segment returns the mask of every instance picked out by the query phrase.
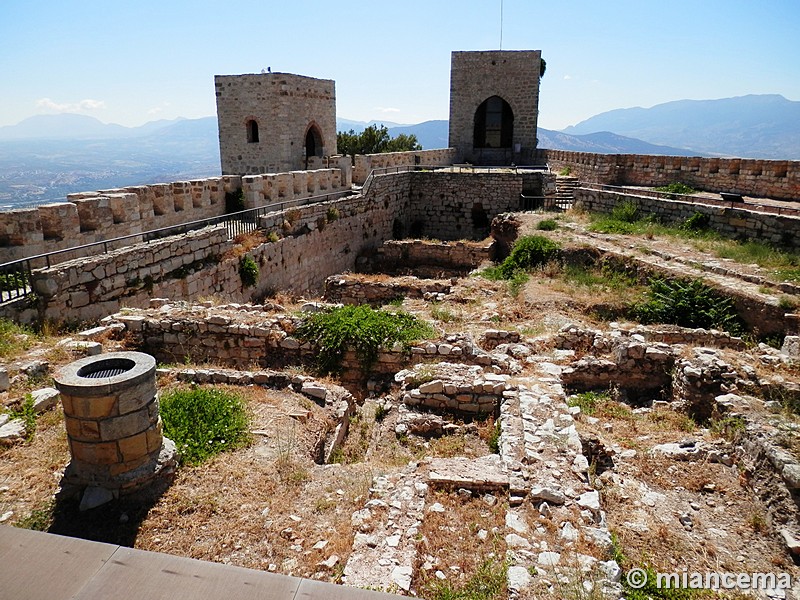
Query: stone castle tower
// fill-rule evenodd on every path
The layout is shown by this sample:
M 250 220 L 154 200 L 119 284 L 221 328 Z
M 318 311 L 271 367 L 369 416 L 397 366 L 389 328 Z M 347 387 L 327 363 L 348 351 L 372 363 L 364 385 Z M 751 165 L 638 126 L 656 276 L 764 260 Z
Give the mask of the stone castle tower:
M 336 154 L 336 113 L 334 81 L 283 73 L 264 73 L 239 75 L 215 76 L 216 95 L 222 175 L 246 175 L 316 168 L 320 165 L 319 158 Z
M 449 145 L 457 150 L 458 161 L 487 165 L 532 165 L 537 142 L 539 84 L 541 69 L 541 50 L 527 51 L 457 51 L 452 53 L 451 62 L 450 116 L 449 125 Z

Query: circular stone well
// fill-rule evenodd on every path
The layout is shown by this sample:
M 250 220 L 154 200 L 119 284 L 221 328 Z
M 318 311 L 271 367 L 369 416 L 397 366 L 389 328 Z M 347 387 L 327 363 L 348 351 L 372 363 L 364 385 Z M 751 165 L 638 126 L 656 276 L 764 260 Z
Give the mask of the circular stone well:
M 156 384 L 156 361 L 151 355 L 137 352 L 117 352 L 87 357 L 69 364 L 58 371 L 54 379 L 61 396 L 70 451 L 72 459 L 64 475 L 62 488 L 100 488 L 109 492 L 113 497 L 141 490 L 157 477 L 173 474 L 176 464 L 176 451 L 174 443 L 163 437 L 159 414 Z

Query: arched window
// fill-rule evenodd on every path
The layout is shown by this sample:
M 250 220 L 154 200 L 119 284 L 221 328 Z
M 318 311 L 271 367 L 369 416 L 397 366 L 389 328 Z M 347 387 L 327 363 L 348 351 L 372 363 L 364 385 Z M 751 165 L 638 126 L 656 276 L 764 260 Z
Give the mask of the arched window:
M 246 121 L 247 143 L 259 143 L 259 136 L 258 123 L 253 119 Z
M 473 147 L 478 148 L 511 148 L 513 140 L 513 111 L 507 102 L 498 96 L 492 96 L 483 102 L 478 108 L 475 114 Z

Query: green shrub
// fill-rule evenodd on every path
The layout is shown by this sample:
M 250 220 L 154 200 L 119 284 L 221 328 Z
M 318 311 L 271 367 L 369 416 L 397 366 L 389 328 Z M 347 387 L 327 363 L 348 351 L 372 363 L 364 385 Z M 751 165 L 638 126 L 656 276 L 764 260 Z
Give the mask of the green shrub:
M 322 373 L 338 372 L 346 349 L 353 348 L 363 368 L 367 370 L 373 365 L 382 346 L 390 347 L 397 343 L 407 346 L 414 341 L 432 336 L 434 332 L 430 325 L 403 311 L 391 312 L 373 309 L 366 305 L 354 306 L 350 305 L 331 309 L 311 315 L 299 326 L 296 334 L 299 338 L 311 343 L 317 347 L 317 364 Z
M 500 453 L 500 449 L 499 442 L 501 434 L 501 428 L 500 421 L 498 420 L 494 422 L 494 426 L 491 431 L 487 443 L 488 447 L 491 453 L 498 454 Z
M 558 244 L 545 236 L 525 236 L 517 240 L 510 254 L 497 268 L 500 277 L 504 279 L 511 279 L 515 272 L 520 271 L 526 272 L 536 267 L 541 266 L 558 257 L 560 248 Z
M 242 283 L 245 288 L 254 286 L 257 283 L 259 275 L 259 267 L 253 258 L 249 255 L 245 255 L 240 258 L 239 267 L 239 273 Z
M 544 231 L 552 231 L 558 228 L 557 222 L 553 219 L 547 219 L 540 221 L 537 225 L 537 229 Z
M 635 306 L 633 312 L 636 318 L 644 324 L 657 323 L 667 323 L 692 328 L 714 328 L 723 330 L 735 335 L 740 334 L 744 331 L 743 324 L 730 299 L 719 294 L 699 280 L 670 280 L 655 278 L 650 281 L 647 300 Z
M 624 200 L 624 201 L 617 203 L 612 210 L 611 215 L 611 219 L 631 224 L 639 220 L 639 211 L 638 204 L 631 200 Z
M 568 406 L 572 407 L 576 406 L 581 408 L 581 412 L 586 415 L 589 416 L 593 415 L 597 410 L 599 404 L 607 403 L 610 399 L 610 394 L 608 391 L 600 392 L 594 392 L 591 391 L 580 393 L 570 397 L 567 402 Z
M 679 182 L 675 182 L 667 185 L 654 188 L 657 191 L 666 193 L 687 195 L 691 195 L 697 193 L 697 190 L 686 184 Z
M 572 171 L 570 166 L 566 166 L 560 171 L 559 171 L 558 175 L 565 176 L 570 176 L 572 172 Z
M 333 222 L 339 219 L 340 214 L 337 208 L 331 206 L 327 210 L 326 214 L 326 218 L 328 222 Z
M 682 225 L 682 228 L 691 231 L 701 231 L 707 229 L 710 223 L 710 215 L 696 211 L 692 216 L 686 219 Z
M 162 395 L 160 401 L 160 413 L 163 421 L 164 435 L 173 440 L 181 454 L 182 462 L 192 465 L 198 464 L 223 451 L 237 448 L 247 444 L 249 440 L 249 420 L 243 399 L 237 395 L 213 388 L 196 388 L 189 390 L 173 390 Z

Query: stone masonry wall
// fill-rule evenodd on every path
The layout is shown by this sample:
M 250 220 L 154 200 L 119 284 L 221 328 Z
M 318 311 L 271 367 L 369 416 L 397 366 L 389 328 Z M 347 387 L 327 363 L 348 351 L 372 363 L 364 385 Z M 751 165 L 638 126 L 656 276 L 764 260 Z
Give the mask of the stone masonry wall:
M 306 137 L 310 129 L 316 133 L 318 147 L 311 154 L 319 157 L 336 155 L 336 129 L 335 82 L 287 73 L 266 73 L 241 75 L 215 76 L 215 81 L 222 174 L 245 175 L 283 172 L 309 168 L 306 159 Z M 248 139 L 248 121 L 257 122 L 258 140 Z
M 473 176 L 432 172 L 408 172 L 374 177 L 368 196 L 358 195 L 272 212 L 260 217 L 259 225 L 266 240 L 247 251 L 259 266 L 259 279 L 253 287 L 244 288 L 238 272 L 241 250 L 221 227 L 136 245 L 89 258 L 75 259 L 36 273 L 37 305 L 25 300 L 4 307 L 1 315 L 27 322 L 43 318 L 72 321 L 94 320 L 127 307 L 147 306 L 151 297 L 190 299 L 216 295 L 231 301 L 247 301 L 277 290 L 298 292 L 321 291 L 326 278 L 332 274 L 354 269 L 357 255 L 377 247 L 400 231 L 409 231 L 415 221 L 426 220 L 425 234 L 438 237 L 462 237 L 475 233 L 470 214 L 474 203 L 466 200 L 477 189 L 485 211 L 490 215 L 508 210 L 520 193 L 521 178 L 511 173 Z M 466 223 L 440 216 L 446 211 L 468 219 Z M 434 181 L 429 189 L 424 180 Z M 418 192 L 413 193 L 416 178 Z
M 455 162 L 456 154 L 453 148 L 416 151 L 387 153 L 354 156 L 353 177 L 353 182 L 357 184 L 363 184 L 373 169 L 380 169 L 418 165 L 425 166 L 446 166 L 451 165 Z
M 537 160 L 548 163 L 552 170 L 557 172 L 569 167 L 572 175 L 586 182 L 613 185 L 659 186 L 675 182 L 682 182 L 705 191 L 736 193 L 750 196 L 790 200 L 800 200 L 800 162 L 734 158 L 714 158 L 638 155 L 600 154 L 545 149 L 537 151 Z
M 31 208 L 0 212 L 0 264 L 13 260 L 223 215 L 226 211 L 225 194 L 242 190 L 245 208 L 257 208 L 273 203 L 286 202 L 325 194 L 350 191 L 352 181 L 350 162 L 346 156 L 327 160 L 329 168 L 313 170 L 240 177 L 228 176 L 189 181 L 68 194 L 67 202 L 47 204 Z M 50 258 L 51 264 L 77 258 L 79 253 L 67 252 Z M 117 243 L 119 247 L 136 243 L 142 239 L 136 237 Z
M 409 228 L 403 230 L 403 236 L 436 238 L 444 240 L 471 239 L 482 239 L 488 236 L 491 220 L 501 213 L 518 210 L 522 188 L 522 176 L 512 172 L 460 173 L 441 171 L 412 173 L 410 195 L 411 199 Z
M 670 223 L 681 223 L 697 212 L 708 215 L 710 219 L 709 226 L 723 235 L 734 238 L 758 239 L 770 243 L 800 248 L 800 238 L 796 234 L 800 226 L 800 216 L 759 213 L 745 208 L 734 208 L 700 204 L 676 200 L 669 200 L 637 195 L 578 188 L 574 193 L 574 206 L 589 211 L 610 213 L 617 204 L 624 201 L 632 201 L 636 203 L 643 214 L 653 214 Z
M 537 143 L 537 128 L 541 51 L 503 51 L 453 52 L 451 59 L 451 78 L 449 132 L 449 145 L 457 150 L 459 162 L 467 161 L 476 164 L 532 164 Z M 473 148 L 473 139 L 476 111 L 483 102 L 493 96 L 499 96 L 509 104 L 513 112 L 513 136 L 511 149 Z

